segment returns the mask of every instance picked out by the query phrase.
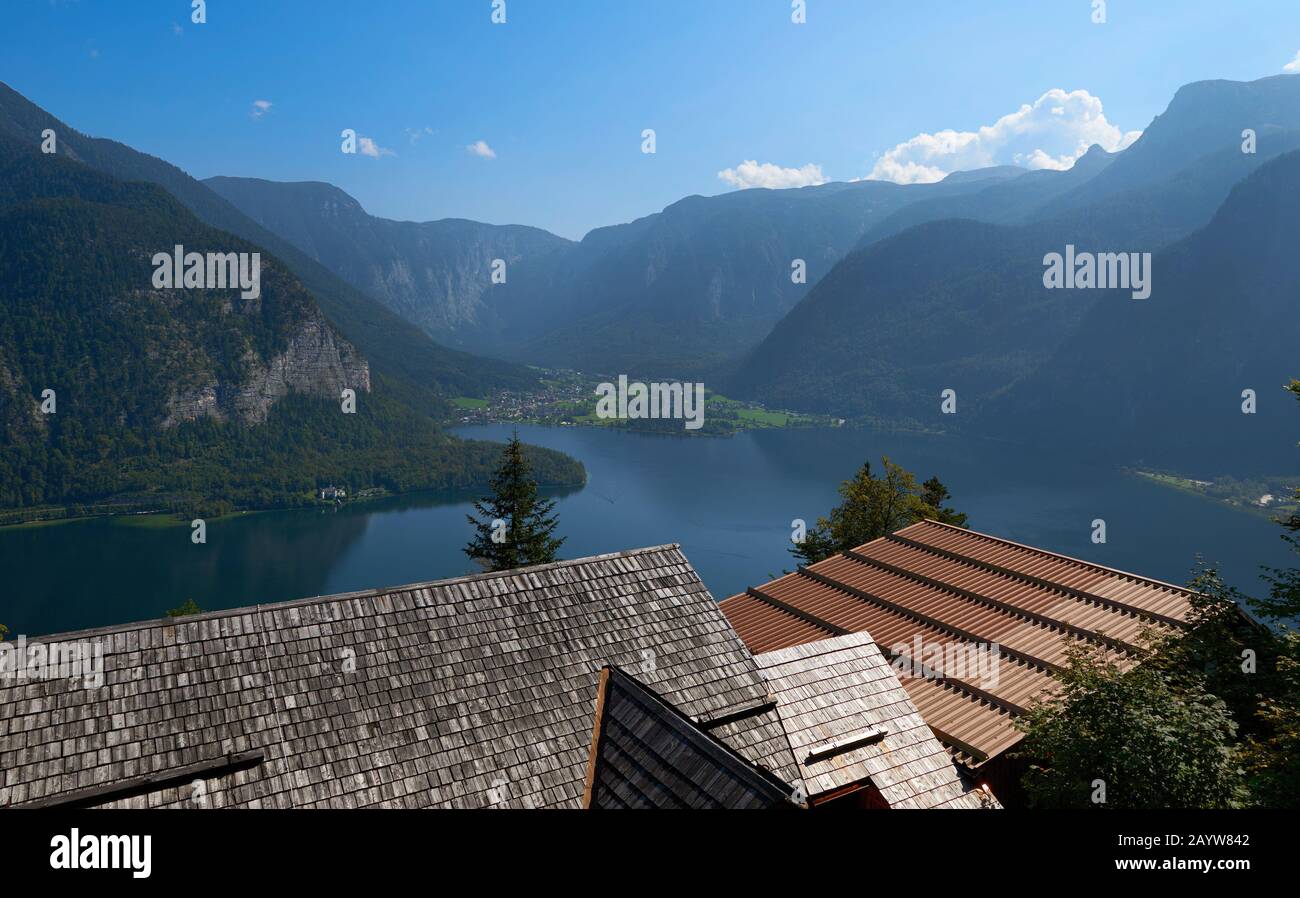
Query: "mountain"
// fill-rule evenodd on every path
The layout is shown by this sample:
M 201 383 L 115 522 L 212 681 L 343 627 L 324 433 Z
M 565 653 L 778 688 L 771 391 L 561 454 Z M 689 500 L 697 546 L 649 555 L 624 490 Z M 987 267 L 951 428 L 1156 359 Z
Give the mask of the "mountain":
M 1105 242 L 1112 246 L 1154 251 L 1180 240 L 1208 223 L 1235 185 L 1272 159 L 1300 148 L 1300 129 L 1270 131 L 1257 154 L 1242 154 L 1238 142 L 1206 155 L 1172 175 L 1145 185 L 1109 194 L 1094 202 L 1058 210 L 1051 203 L 1036 214 L 1035 227 L 1047 224 L 1057 230 L 1068 230 L 1084 238 Z
M 1060 199 L 1048 214 L 1066 208 L 1091 204 L 1111 194 L 1146 187 L 1196 163 L 1200 159 L 1230 147 L 1242 155 L 1243 129 L 1254 129 L 1259 137 L 1259 153 L 1269 153 L 1268 133 L 1300 129 L 1300 75 L 1279 75 L 1248 82 L 1220 80 L 1195 82 L 1179 89 L 1164 112 L 1153 120 L 1138 139 L 1084 189 Z
M 422 223 L 388 220 L 369 215 L 355 199 L 334 186 L 318 182 L 284 183 L 245 178 L 215 177 L 202 182 L 260 225 L 273 232 L 359 290 L 375 298 L 440 341 L 454 345 L 490 342 L 488 336 L 503 329 L 498 312 L 491 301 L 493 260 L 504 260 L 507 274 L 524 262 L 571 249 L 573 243 L 540 229 L 522 226 L 494 226 L 456 218 Z
M 1179 90 L 1164 113 L 1156 117 L 1140 138 L 1101 173 L 1070 191 L 1054 196 L 1024 220 L 1031 223 L 1050 221 L 1121 244 L 1140 245 L 1149 252 L 1171 244 L 1206 225 L 1237 184 L 1271 160 L 1300 148 L 1300 76 L 1285 75 L 1248 82 L 1210 81 L 1191 84 Z M 1256 132 L 1254 153 L 1243 152 L 1243 131 L 1248 128 Z
M 1024 221 L 1054 197 L 1069 193 L 1092 180 L 1114 161 L 1115 156 L 1094 145 L 1066 171 L 1044 169 L 1025 172 L 1014 178 L 983 179 L 977 183 L 979 189 L 957 195 L 935 196 L 909 205 L 878 222 L 863 235 L 856 248 L 860 249 L 921 224 L 948 219 L 967 219 L 999 224 L 1016 224 Z M 951 174 L 943 183 L 953 179 Z
M 872 181 L 785 190 L 747 190 L 708 198 L 692 196 L 631 224 L 592 231 L 575 250 L 521 265 L 498 301 L 509 327 L 498 344 L 480 348 L 506 357 L 604 372 L 626 371 L 708 377 L 758 399 L 814 410 L 877 414 L 887 407 L 910 417 L 907 382 L 926 383 L 951 364 L 982 371 L 977 381 L 993 390 L 998 377 L 1019 377 L 1070 334 L 1088 300 L 1063 308 L 1059 300 L 1035 296 L 1036 261 L 1025 262 L 1025 250 L 1073 244 L 1104 250 L 1156 251 L 1204 226 L 1235 184 L 1274 157 L 1300 147 L 1300 77 L 1284 76 L 1247 83 L 1205 82 L 1183 88 L 1131 148 L 1112 154 L 1094 146 L 1067 171 L 1026 171 L 1009 166 L 957 173 L 936 184 L 907 186 Z M 881 297 L 880 320 L 825 321 L 822 336 L 845 349 L 845 359 L 821 355 L 821 343 L 797 342 L 803 356 L 776 348 L 791 328 L 776 330 L 778 321 L 808 322 L 826 313 L 826 282 L 838 264 L 852 272 L 833 279 L 845 308 L 870 285 L 894 284 L 912 294 L 900 272 L 916 272 L 938 321 L 921 314 L 909 324 L 912 296 Z M 979 297 L 969 292 L 980 282 L 990 289 L 996 272 L 1007 287 L 987 325 L 1028 325 L 1008 304 L 1023 298 L 1036 342 L 1005 347 L 983 323 L 971 329 L 994 341 L 965 349 L 952 342 L 950 360 L 907 361 L 905 347 L 932 344 L 932 327 L 942 327 L 941 294 L 953 301 L 953 320 L 963 320 Z M 938 227 L 893 248 L 898 256 L 872 254 L 868 271 L 851 255 L 923 225 L 962 219 L 1009 227 L 1004 233 Z M 914 241 L 951 236 L 978 254 L 969 256 Z M 814 372 L 837 365 L 845 388 L 829 393 Z M 852 372 L 875 370 L 871 395 L 854 395 Z M 866 335 L 857 355 L 847 343 L 864 327 L 898 342 L 887 346 Z M 1253 126 L 1259 135 L 1256 154 L 1241 153 L 1241 130 Z M 808 283 L 791 283 L 790 265 L 796 257 L 808 262 Z
M 960 218 L 1017 226 L 1051 221 L 1060 229 L 1073 228 L 1082 237 L 1145 245 L 1148 251 L 1170 244 L 1206 224 L 1233 187 L 1263 163 L 1300 147 L 1300 77 L 1285 75 L 1248 82 L 1210 81 L 1188 85 L 1179 90 L 1164 113 L 1156 117 L 1133 145 L 1114 155 L 1094 146 L 1067 171 L 1040 170 L 988 185 L 976 193 L 931 199 L 908 206 L 871 228 L 859 244 L 860 248 L 927 221 Z M 1250 127 L 1257 132 L 1256 153 L 1242 153 L 1242 131 Z
M 748 189 L 712 197 L 692 196 L 633 223 L 594 230 L 573 251 L 524 267 L 510 281 L 500 302 L 514 330 L 503 334 L 503 346 L 516 358 L 592 371 L 691 376 L 709 371 L 758 343 L 854 245 L 874 222 L 907 205 L 933 196 L 955 195 L 979 189 L 984 182 L 955 180 L 951 183 L 904 186 L 875 180 L 782 190 Z M 792 276 L 796 259 L 806 266 L 806 280 L 797 284 Z
M 1129 149 L 1113 154 L 1094 146 L 1066 172 L 1002 166 L 951 174 L 937 184 L 907 185 L 867 181 L 782 190 L 750 189 L 709 197 L 691 196 L 634 222 L 594 230 L 576 245 L 539 230 L 451 220 L 423 223 L 388 221 L 368 215 L 353 198 L 331 186 L 220 178 L 206 182 L 222 197 L 348 282 L 441 340 L 468 350 L 514 361 L 597 372 L 729 379 L 749 352 L 778 366 L 774 372 L 739 374 L 738 388 L 777 402 L 789 399 L 824 407 L 832 397 L 803 396 L 779 368 L 783 363 L 759 346 L 837 265 L 856 252 L 925 224 L 962 219 L 1056 235 L 1060 242 L 1152 251 L 1175 242 L 1206 223 L 1236 183 L 1275 156 L 1300 147 L 1300 79 L 1287 76 L 1247 83 L 1207 82 L 1186 86 Z M 988 350 L 976 350 L 967 363 L 1018 376 L 1068 334 L 1042 332 L 1042 343 L 993 361 Z M 967 278 L 966 260 L 935 249 L 926 283 Z M 1257 154 L 1240 153 L 1243 121 L 1260 133 Z M 491 287 L 488 266 L 496 258 L 507 260 L 507 282 Z M 844 403 L 851 414 L 880 406 L 877 400 Z M 787 380 L 770 394 L 759 391 L 763 378 Z M 909 264 L 906 253 L 897 261 L 873 255 L 873 265 Z M 1047 318 L 1069 328 L 1077 318 L 1052 313 Z M 797 259 L 807 268 L 803 283 L 791 277 Z M 1012 252 L 1035 239 L 1007 238 Z M 890 334 L 906 341 L 906 321 Z M 1018 261 L 1001 266 L 1013 276 Z
M 483 484 L 500 447 L 450 438 L 381 384 L 372 384 L 369 365 L 359 351 L 328 321 L 307 289 L 274 254 L 202 222 L 167 192 L 153 183 L 120 181 L 61 155 L 45 154 L 0 132 L 0 507 L 113 505 L 217 512 L 229 508 L 301 504 L 323 483 L 394 489 L 467 487 Z M 259 289 L 169 289 L 156 283 L 154 257 L 179 245 L 190 253 L 260 254 Z M 581 483 L 581 466 L 557 453 L 535 451 L 535 461 L 545 482 Z M 357 393 L 357 412 L 345 416 L 339 402 L 344 388 Z
M 46 128 L 56 132 L 58 153 L 123 181 L 145 181 L 161 186 L 205 223 L 264 248 L 278 256 L 313 295 L 328 317 L 370 361 L 377 377 L 389 380 L 407 403 L 424 411 L 437 413 L 445 408 L 438 396 L 484 395 L 491 390 L 532 385 L 537 378 L 524 368 L 447 349 L 371 297 L 350 286 L 282 238 L 256 223 L 208 188 L 171 164 L 111 140 L 84 136 L 23 97 L 7 85 L 0 83 L 0 133 L 37 147 Z
M 58 157 L 40 155 L 6 137 L 0 137 L 0 214 L 3 218 L 5 358 L 39 383 L 66 385 L 63 411 L 81 418 L 165 428 L 202 417 L 264 423 L 274 402 L 293 392 L 334 399 L 346 388 L 369 394 L 370 374 L 366 361 L 325 319 L 310 294 L 271 256 L 261 257 L 259 248 L 201 224 L 162 189 L 141 182 L 121 183 Z M 152 258 L 159 250 L 170 254 L 177 243 L 194 253 L 260 253 L 260 295 L 247 298 L 238 290 L 173 292 L 154 287 Z
M 1030 172 L 970 194 L 916 202 L 882 221 L 721 381 L 722 392 L 783 407 L 949 429 L 974 427 L 1012 385 L 1021 385 L 1023 403 L 1091 317 L 1129 297 L 1127 293 L 1044 289 L 1044 256 L 1073 244 L 1079 252 L 1153 252 L 1177 245 L 1208 224 L 1236 186 L 1300 145 L 1300 78 L 1184 90 L 1141 140 L 1122 153 L 1107 154 L 1094 147 L 1068 172 Z M 1236 122 L 1255 115 L 1262 129 L 1257 154 L 1242 154 L 1240 131 L 1206 126 L 1218 115 Z M 960 412 L 955 418 L 938 414 L 941 390 L 957 390 Z M 999 419 L 998 436 L 1016 438 L 1015 415 Z M 1125 159 L 1142 145 L 1141 177 L 1111 173 L 1140 170 Z M 1169 289 L 1167 262 L 1156 269 L 1155 283 Z M 1230 344 L 1230 353 L 1250 354 L 1249 342 Z M 1274 262 L 1262 255 L 1258 260 L 1267 272 Z M 965 211 L 970 218 L 933 218 Z M 1130 185 L 1112 191 L 1105 182 Z
M 594 230 L 576 244 L 532 227 L 488 225 L 455 219 L 421 223 L 391 221 L 368 215 L 356 200 L 330 184 L 291 184 L 236 178 L 212 178 L 204 183 L 235 207 L 347 281 L 439 339 L 478 352 L 536 364 L 602 372 L 625 371 L 687 374 L 703 371 L 756 343 L 860 237 L 872 221 L 921 198 L 972 192 L 1015 173 L 1001 169 L 967 173 L 942 184 L 905 187 L 883 182 L 840 183 L 792 190 L 744 190 L 713 197 L 692 196 L 634 222 Z M 490 285 L 491 260 L 506 260 L 506 284 Z M 806 283 L 794 283 L 791 265 L 802 258 L 808 268 Z
M 1291 243 L 1300 226 L 1300 212 L 1293 199 L 1300 191 L 1300 152 L 1291 152 L 1266 164 L 1236 187 L 1206 227 L 1154 256 L 1152 296 L 1141 302 L 1117 296 L 1093 304 L 1074 332 L 1033 375 L 1017 383 L 989 407 L 979 429 L 992 435 L 1031 440 L 1035 434 L 1051 434 L 1055 445 L 1068 444 L 1090 452 L 1220 475 L 1225 457 L 1236 469 L 1289 470 L 1297 436 L 1293 401 L 1280 388 L 1299 373 L 1300 317 L 1295 311 L 1295 297 L 1300 294 L 1300 260 Z M 1258 413 L 1242 414 L 1242 391 L 1256 390 Z
M 942 179 L 945 183 L 956 183 L 982 181 L 1004 181 L 1013 179 L 1026 174 L 1029 170 L 1019 166 L 1011 165 L 1000 165 L 971 170 L 959 171 L 950 173 Z
M 1045 290 L 1042 280 L 1044 254 L 1064 246 L 1065 234 L 962 220 L 945 220 L 920 225 L 855 252 L 838 264 L 721 385 L 727 395 L 759 399 L 775 407 L 942 427 L 952 422 L 940 413 L 940 393 L 947 389 L 957 390 L 959 412 L 966 414 L 1000 389 L 1038 367 L 1078 324 L 1094 297 L 1086 291 Z

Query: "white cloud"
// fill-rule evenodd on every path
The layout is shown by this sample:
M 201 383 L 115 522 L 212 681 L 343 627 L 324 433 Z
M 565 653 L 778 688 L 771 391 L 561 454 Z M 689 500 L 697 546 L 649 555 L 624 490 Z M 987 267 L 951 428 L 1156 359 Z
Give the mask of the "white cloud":
M 905 183 L 927 183 L 937 181 L 952 172 L 1009 164 L 1035 169 L 1067 169 L 1095 143 L 1111 153 L 1128 147 L 1141 135 L 1140 131 L 1124 132 L 1106 119 L 1100 99 L 1083 90 L 1068 92 L 1058 88 L 1047 91 L 1035 101 L 975 132 L 946 130 L 935 133 L 921 133 L 878 157 L 869 178 Z
M 1294 59 L 1283 67 L 1283 72 L 1294 73 L 1300 73 L 1300 52 L 1297 53 Z
M 358 136 L 358 149 L 361 154 L 373 158 L 380 158 L 380 156 L 397 155 L 393 150 L 379 146 L 374 139 L 364 136 Z
M 416 145 L 423 136 L 432 135 L 436 132 L 430 127 L 426 126 L 422 128 L 410 128 L 404 129 L 404 133 L 407 137 L 409 142 L 412 146 Z
M 734 168 L 728 168 L 717 173 L 718 178 L 739 189 L 754 188 L 770 188 L 774 189 L 802 187 L 819 185 L 828 182 L 820 166 L 810 163 L 800 168 L 784 168 L 772 163 L 759 164 L 756 160 L 746 160 Z
M 265 100 L 255 100 L 252 104 L 250 115 L 253 119 L 259 119 L 265 116 L 273 106 L 272 102 Z
M 466 151 L 471 154 L 486 159 L 495 159 L 497 155 L 495 151 L 483 140 L 478 140 L 466 147 Z

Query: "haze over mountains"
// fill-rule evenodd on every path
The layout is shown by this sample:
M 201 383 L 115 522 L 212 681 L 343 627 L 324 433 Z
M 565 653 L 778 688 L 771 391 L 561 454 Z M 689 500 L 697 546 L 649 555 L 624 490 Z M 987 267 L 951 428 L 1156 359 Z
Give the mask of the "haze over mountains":
M 464 488 L 484 483 L 499 447 L 448 437 L 435 420 L 450 390 L 533 384 L 537 376 L 526 369 L 447 350 L 272 236 L 177 169 L 118 144 L 83 137 L 7 90 L 0 92 L 0 484 L 0 508 L 95 505 L 207 512 L 304 503 L 325 482 L 360 488 Z M 155 281 L 155 256 L 180 246 L 188 253 L 259 254 L 260 288 L 247 294 L 210 284 L 171 290 Z M 537 449 L 532 454 L 543 483 L 581 484 L 582 466 L 556 453 Z M 312 289 L 267 245 L 283 248 L 318 286 Z M 343 390 L 356 394 L 355 413 L 343 414 Z M 58 153 L 40 150 L 47 129 L 55 135 Z M 369 362 L 358 343 L 373 346 L 384 365 Z M 229 231 L 201 220 L 196 211 L 229 226 Z M 267 240 L 255 244 L 238 230 Z
M 1300 232 L 1300 150 L 1271 160 L 1236 186 L 1207 226 L 1154 256 L 1155 281 L 1150 299 L 1139 302 L 1112 295 L 1100 297 L 1043 366 L 991 402 L 984 426 L 991 432 L 1013 433 L 1028 430 L 1081 449 L 1137 461 L 1190 466 L 1211 476 L 1235 469 L 1289 471 L 1298 434 L 1291 395 L 1280 388 L 1300 373 L 1296 350 L 1300 343 L 1300 256 L 1294 250 L 1295 235 Z M 1243 391 L 1255 393 L 1259 412 L 1243 415 Z
M 419 224 L 369 217 L 354 199 L 327 184 L 278 184 L 254 179 L 212 178 L 204 183 L 252 218 L 440 340 L 471 350 L 536 364 L 596 371 L 698 374 L 756 344 L 862 236 L 873 222 L 921 198 L 955 196 L 980 189 L 987 177 L 975 173 L 940 184 L 909 186 L 873 181 L 786 190 L 747 190 L 710 197 L 692 196 L 634 222 L 594 230 L 577 244 L 533 228 L 489 225 L 454 219 Z M 506 283 L 492 285 L 489 270 L 493 259 L 506 261 Z M 806 282 L 794 283 L 791 264 L 800 258 L 808 265 Z
M 112 140 L 85 136 L 0 82 L 0 132 L 30 146 L 38 147 L 43 130 L 51 129 L 58 135 L 57 152 L 122 181 L 147 181 L 161 186 L 206 224 L 235 235 L 278 256 L 311 292 L 325 313 L 370 360 L 377 378 L 384 380 L 406 401 L 426 411 L 437 411 L 441 396 L 453 396 L 501 387 L 527 387 L 537 382 L 535 376 L 520 366 L 471 357 L 438 345 L 419 329 L 307 257 L 286 240 L 264 228 L 177 167 Z
M 496 306 L 486 299 L 492 288 L 491 262 L 502 258 L 509 269 L 526 259 L 536 260 L 571 247 L 571 242 L 539 229 L 519 226 L 496 226 L 455 219 L 424 223 L 390 221 L 368 215 L 355 199 L 334 186 L 318 182 L 283 183 L 254 179 L 214 177 L 203 183 L 259 224 L 287 240 L 311 258 L 446 344 L 466 344 L 475 332 L 494 333 L 503 329 Z
M 0 89 L 0 131 L 33 146 L 46 126 L 60 131 L 60 152 L 117 178 L 153 181 L 205 222 L 271 251 L 314 297 L 328 322 L 370 363 L 373 379 L 406 405 L 436 411 L 443 397 L 528 387 L 538 376 L 523 365 L 563 366 L 595 374 L 700 379 L 721 392 L 778 407 L 1019 440 L 1070 443 L 1123 458 L 1207 465 L 1240 439 L 1240 390 L 1254 387 L 1264 396 L 1281 382 L 1299 321 L 1284 301 L 1300 284 L 1274 230 L 1292 225 L 1273 190 L 1290 190 L 1300 143 L 1300 77 L 1280 76 L 1247 83 L 1212 81 L 1186 85 L 1132 146 L 1112 155 L 1095 146 L 1066 171 L 995 167 L 914 186 L 867 180 L 784 190 L 749 189 L 711 197 L 691 196 L 634 222 L 596 229 L 576 243 L 525 225 L 490 225 L 470 221 L 396 222 L 369 215 L 357 201 L 331 184 L 219 177 L 199 183 L 166 163 L 114 143 L 81 136 L 6 88 Z M 1133 301 L 1127 291 L 1049 290 L 1043 284 L 1043 257 L 1071 245 L 1081 252 L 1154 254 L 1152 297 Z M 1248 425 L 1262 448 L 1252 463 L 1288 458 L 1293 428 L 1262 405 Z M 1229 408 L 1213 439 L 1190 439 L 1200 410 Z M 940 415 L 939 396 L 947 388 L 958 392 L 958 415 Z M 492 282 L 494 259 L 504 261 L 505 283 Z M 1254 152 L 1243 152 L 1244 130 L 1254 131 Z M 806 282 L 791 277 L 799 263 L 806 267 Z
M 273 404 L 292 392 L 332 399 L 348 388 L 370 393 L 368 363 L 325 319 L 309 293 L 271 257 L 260 268 L 258 297 L 244 297 L 239 290 L 195 291 L 194 302 L 153 286 L 153 253 L 181 244 L 187 252 L 255 252 L 258 248 L 202 224 L 164 190 L 145 182 L 122 182 L 65 159 L 38 153 L 0 134 L 0 201 L 5 293 L 0 382 L 10 387 L 8 399 L 34 413 L 5 416 L 7 425 L 44 427 L 61 419 L 36 414 L 34 401 L 19 402 L 13 390 L 17 369 L 38 383 L 64 386 L 64 410 L 79 416 L 166 427 L 203 418 L 264 423 Z M 148 364 L 128 364 L 132 356 Z
M 351 197 L 328 186 L 217 178 L 207 184 L 244 212 L 444 343 L 510 360 L 603 373 L 702 378 L 725 393 L 785 408 L 953 428 L 955 419 L 934 420 L 939 389 L 957 388 L 963 400 L 961 426 L 975 426 L 988 402 L 1017 384 L 1016 397 L 1028 396 L 1035 378 L 1098 302 L 1114 303 L 1095 291 L 1047 291 L 1041 283 L 1043 255 L 1071 245 L 1096 252 L 1157 252 L 1207 225 L 1235 185 L 1271 160 L 1300 147 L 1300 78 L 1280 76 L 1249 83 L 1210 81 L 1185 86 L 1131 147 L 1112 155 L 1095 146 L 1066 171 L 998 167 L 955 174 L 936 184 L 906 185 L 872 181 L 689 197 L 635 222 L 594 230 L 577 244 L 533 229 L 448 220 L 423 224 L 390 222 L 367 215 Z M 507 260 L 508 282 L 492 286 L 488 268 L 495 257 Z M 795 259 L 806 263 L 807 283 L 791 279 Z M 1255 131 L 1255 153 L 1243 153 L 1243 130 Z
M 1223 442 L 1190 436 L 1196 419 L 1184 415 L 1180 426 L 1157 409 L 1232 409 L 1240 417 L 1241 374 L 1275 338 L 1293 345 L 1300 319 L 1288 305 L 1268 299 L 1299 288 L 1284 252 L 1252 252 L 1257 276 L 1228 282 L 1247 248 L 1273 247 L 1268 227 L 1281 225 L 1275 202 L 1257 189 L 1228 197 L 1255 172 L 1271 171 L 1264 183 L 1285 184 L 1300 140 L 1300 77 L 1282 76 L 1246 84 L 1210 82 L 1188 86 L 1132 147 L 1110 158 L 1094 149 L 1069 172 L 1035 172 L 990 186 L 980 194 L 905 208 L 906 225 L 889 222 L 840 263 L 723 382 L 731 393 L 780 405 L 973 430 L 1000 438 L 1051 442 L 1088 432 L 1087 446 L 1130 458 L 1139 446 L 1151 446 L 1144 458 L 1200 465 L 1223 463 Z M 1135 302 L 1126 291 L 1048 290 L 1043 286 L 1043 255 L 1071 245 L 1083 252 L 1155 252 L 1153 295 Z M 1260 440 L 1233 460 L 1284 463 L 1295 429 L 1275 404 L 1272 415 L 1252 419 Z M 1222 331 L 1220 316 L 1255 308 L 1254 326 L 1271 331 L 1252 342 L 1238 327 Z M 1171 397 L 1153 372 L 1183 372 L 1195 367 L 1181 398 Z M 1254 374 L 1264 395 L 1286 381 L 1284 362 Z M 962 403 L 958 419 L 940 415 L 939 396 L 943 389 L 956 389 Z M 1068 410 L 1030 424 L 1029 408 Z M 1257 134 L 1256 153 L 1243 153 L 1243 130 Z M 1235 236 L 1215 217 L 1222 207 L 1238 225 Z M 1187 276 L 1194 258 L 1197 276 Z

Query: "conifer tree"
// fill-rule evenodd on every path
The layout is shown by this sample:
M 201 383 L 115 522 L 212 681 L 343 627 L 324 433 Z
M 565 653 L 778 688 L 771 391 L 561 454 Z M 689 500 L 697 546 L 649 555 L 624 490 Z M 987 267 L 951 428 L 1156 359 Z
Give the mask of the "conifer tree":
M 554 500 L 540 500 L 537 481 L 531 476 L 531 468 L 516 430 L 503 451 L 500 464 L 490 483 L 492 495 L 475 501 L 476 516 L 467 517 L 476 533 L 465 549 L 465 553 L 491 571 L 507 570 L 525 566 L 553 562 L 564 539 L 553 536 L 559 521 L 553 514 Z

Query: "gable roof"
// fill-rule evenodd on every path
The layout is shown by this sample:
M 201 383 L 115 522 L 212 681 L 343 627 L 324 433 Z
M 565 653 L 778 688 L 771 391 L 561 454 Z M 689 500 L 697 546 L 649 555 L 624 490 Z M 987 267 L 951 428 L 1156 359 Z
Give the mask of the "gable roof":
M 792 787 L 718 740 L 633 677 L 614 667 L 605 667 L 600 678 L 584 804 L 587 808 L 606 809 L 646 808 L 737 809 L 791 807 Z
M 609 663 L 636 670 L 665 699 L 696 720 L 721 720 L 769 703 L 759 670 L 676 544 L 510 571 L 104 628 L 46 638 L 42 643 L 84 641 L 102 645 L 105 679 L 100 689 L 62 680 L 0 679 L 0 805 L 66 801 L 111 806 L 194 806 L 193 779 L 204 780 L 203 801 L 215 807 L 576 807 L 581 804 L 599 669 Z M 786 739 L 774 714 L 742 714 L 712 730 L 751 760 L 780 756 L 773 747 Z M 792 764 L 775 772 L 792 782 Z
M 1121 666 L 1131 663 L 1145 627 L 1163 633 L 1183 628 L 1190 612 L 1190 590 L 934 521 L 924 521 L 722 601 L 721 608 L 752 651 L 764 653 L 848 633 L 868 630 L 893 662 L 900 658 L 915 670 L 934 669 L 940 676 L 902 676 L 900 680 L 928 725 L 959 761 L 973 769 L 1006 751 L 1022 738 L 1012 722 L 1038 697 L 1056 686 L 1051 674 L 1065 663 L 1065 640 L 1077 640 L 1103 647 Z M 951 646 L 972 649 L 998 647 L 987 677 L 928 663 L 916 648 Z
M 936 740 L 870 635 L 862 631 L 756 655 L 755 659 L 767 681 L 808 794 L 812 799 L 869 780 L 891 808 L 980 808 L 980 798 L 962 781 L 947 750 Z

